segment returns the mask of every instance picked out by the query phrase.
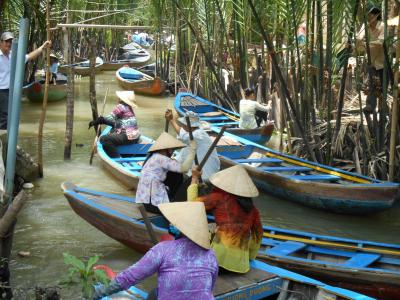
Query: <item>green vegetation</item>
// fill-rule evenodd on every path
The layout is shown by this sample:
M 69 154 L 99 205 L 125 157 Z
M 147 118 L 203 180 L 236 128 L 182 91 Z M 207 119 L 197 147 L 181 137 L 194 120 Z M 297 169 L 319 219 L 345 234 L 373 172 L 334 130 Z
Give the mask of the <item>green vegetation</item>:
M 107 285 L 110 281 L 103 270 L 94 270 L 93 267 L 99 260 L 99 256 L 94 256 L 89 258 L 87 262 L 83 261 L 72 255 L 67 253 L 63 253 L 64 259 L 64 263 L 69 266 L 68 273 L 67 277 L 63 280 L 63 284 L 67 285 L 76 284 L 80 285 L 82 289 L 82 294 L 84 298 L 90 299 L 93 294 L 94 290 L 94 284 L 99 282 Z

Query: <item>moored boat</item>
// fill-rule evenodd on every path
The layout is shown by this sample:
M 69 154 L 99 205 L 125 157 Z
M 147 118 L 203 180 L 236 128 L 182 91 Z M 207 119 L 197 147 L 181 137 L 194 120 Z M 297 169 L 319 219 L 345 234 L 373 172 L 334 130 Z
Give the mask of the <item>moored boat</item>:
M 57 74 L 57 78 L 56 83 L 50 82 L 48 86 L 48 97 L 47 102 L 54 102 L 62 100 L 66 98 L 67 94 L 67 82 L 66 77 L 61 74 Z M 24 87 L 24 93 L 31 102 L 38 102 L 42 103 L 44 95 L 45 85 L 45 79 L 40 79 L 42 80 L 35 81 L 25 86 Z
M 89 76 L 91 72 L 90 66 L 90 62 L 91 61 L 87 60 L 82 62 L 76 63 L 69 65 L 61 65 L 59 68 L 59 72 L 62 73 L 67 73 L 68 69 L 69 68 L 73 68 L 75 74 L 83 76 Z M 102 69 L 103 64 L 103 60 L 99 57 L 96 58 L 95 70 L 95 74 L 99 73 Z
M 216 299 L 261 299 L 271 296 L 273 297 L 267 299 L 295 299 L 290 297 L 300 292 L 305 295 L 305 299 L 371 299 L 371 298 L 349 291 L 329 286 L 323 283 L 286 270 L 263 263 L 256 260 L 251 262 L 251 272 L 244 274 L 224 274 L 217 282 L 214 292 Z M 76 186 L 70 183 L 63 183 L 62 187 L 65 196 L 75 212 L 93 226 L 112 238 L 137 251 L 144 252 L 153 246 L 137 204 L 133 198 L 100 192 Z M 152 226 L 156 237 L 160 241 L 163 236 L 168 233 L 168 222 L 163 216 L 147 213 Z M 268 280 L 276 278 L 281 281 L 270 284 L 259 276 L 267 276 Z M 132 292 L 147 296 L 146 292 L 139 289 L 131 288 Z M 285 294 L 280 294 L 281 290 Z
M 129 189 L 136 189 L 139 179 L 142 165 L 146 158 L 148 149 L 152 146 L 153 140 L 145 136 L 141 135 L 139 143 L 130 145 L 119 146 L 118 149 L 119 154 L 125 157 L 117 158 L 112 158 L 105 152 L 101 143 L 100 142 L 100 138 L 97 142 L 97 152 L 103 167 L 121 183 Z M 103 131 L 101 135 L 105 135 L 109 133 L 112 127 L 107 126 Z
M 263 144 L 269 141 L 274 129 L 273 123 L 269 123 L 259 128 L 253 129 L 245 129 L 239 128 L 239 122 L 240 116 L 237 112 L 232 111 L 193 94 L 185 92 L 181 92 L 176 95 L 174 107 L 177 112 L 180 116 L 184 115 L 186 111 L 193 111 L 198 113 L 201 121 L 207 125 L 205 127 L 213 126 L 217 127 L 226 126 L 228 127 L 227 131 L 244 138 L 257 143 Z
M 391 207 L 399 193 L 399 183 L 387 182 L 313 162 L 308 161 L 288 154 L 284 154 L 235 135 L 225 132 L 217 149 L 221 162 L 221 167 L 226 168 L 240 163 L 245 167 L 257 186 L 266 192 L 285 199 L 312 207 L 333 212 L 347 214 L 368 214 L 380 212 Z M 217 127 L 211 127 L 216 135 L 221 129 Z
M 118 83 L 123 89 L 127 90 L 131 90 L 138 94 L 154 96 L 162 95 L 164 93 L 167 86 L 165 82 L 158 77 L 154 78 L 139 71 L 132 68 L 126 67 L 122 67 L 116 71 L 116 76 Z M 137 99 L 139 105 L 141 104 L 139 99 Z
M 128 59 L 124 59 L 112 61 L 104 62 L 102 69 L 105 71 L 114 71 L 119 69 L 124 66 L 135 67 L 140 67 L 145 65 L 150 59 L 150 55 L 146 56 L 139 56 L 135 58 Z

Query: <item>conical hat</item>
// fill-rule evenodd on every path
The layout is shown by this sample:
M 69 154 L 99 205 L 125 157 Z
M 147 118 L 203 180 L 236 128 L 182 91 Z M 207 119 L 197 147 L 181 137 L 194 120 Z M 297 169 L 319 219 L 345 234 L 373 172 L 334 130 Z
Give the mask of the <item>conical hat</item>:
M 206 249 L 210 249 L 210 243 L 209 236 L 207 219 L 206 214 L 204 203 L 200 202 L 173 202 L 171 203 L 165 203 L 158 205 L 158 207 L 163 215 L 177 228 L 187 237 L 195 243 L 202 247 Z
M 165 132 L 163 132 L 157 139 L 153 145 L 152 145 L 148 151 L 148 152 L 152 152 L 165 149 L 177 149 L 186 147 L 186 145 L 182 142 Z
M 116 94 L 119 99 L 123 102 L 130 106 L 131 106 L 132 110 L 133 109 L 137 107 L 135 103 L 135 95 L 133 91 L 116 91 Z
M 238 196 L 247 197 L 257 197 L 259 194 L 258 190 L 254 184 L 252 180 L 243 166 L 238 165 L 231 167 L 214 174 L 208 180 L 215 186 L 227 192 Z

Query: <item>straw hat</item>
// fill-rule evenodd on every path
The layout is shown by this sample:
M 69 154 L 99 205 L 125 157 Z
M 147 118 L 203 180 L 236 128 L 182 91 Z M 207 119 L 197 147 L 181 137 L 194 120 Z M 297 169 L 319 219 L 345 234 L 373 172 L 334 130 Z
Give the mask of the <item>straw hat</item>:
M 177 228 L 187 237 L 195 243 L 200 246 L 206 249 L 210 249 L 210 243 L 209 236 L 207 219 L 206 214 L 204 203 L 200 202 L 173 202 L 171 203 L 165 203 L 158 205 L 158 207 L 163 215 Z
M 116 94 L 119 99 L 123 102 L 130 106 L 131 106 L 132 109 L 137 107 L 135 103 L 135 95 L 133 91 L 116 91 Z
M 182 142 L 165 132 L 163 132 L 157 139 L 153 145 L 152 145 L 148 151 L 148 152 L 152 152 L 160 150 L 169 149 L 177 149 L 186 147 L 186 145 Z
M 231 167 L 214 174 L 208 180 L 215 186 L 231 194 L 244 197 L 257 197 L 259 194 L 258 190 L 254 184 L 252 180 L 243 166 L 238 165 Z
M 191 127 L 200 127 L 200 120 L 198 114 L 192 111 L 187 111 L 189 112 L 186 112 L 185 116 L 178 119 L 179 120 L 177 121 L 186 126 L 187 125 L 186 118 L 188 116 L 190 121 Z
M 60 58 L 56 57 L 58 56 L 53 53 L 52 52 L 49 56 L 51 57 L 49 58 L 54 58 L 58 60 Z

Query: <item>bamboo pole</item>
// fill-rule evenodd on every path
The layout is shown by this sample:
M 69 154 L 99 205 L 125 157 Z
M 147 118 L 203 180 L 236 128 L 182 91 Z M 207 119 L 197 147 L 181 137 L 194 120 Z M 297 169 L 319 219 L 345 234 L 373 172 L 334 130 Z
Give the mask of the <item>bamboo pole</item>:
M 394 82 L 393 91 L 392 115 L 391 124 L 390 147 L 389 150 L 389 180 L 392 181 L 394 180 L 395 156 L 398 119 L 398 94 L 399 74 L 400 52 L 400 45 L 399 41 L 400 37 L 400 11 L 399 14 L 399 22 L 397 25 L 397 37 L 396 58 Z
M 346 47 L 344 63 L 343 72 L 342 76 L 341 81 L 339 96 L 339 100 L 337 110 L 337 115 L 335 129 L 331 147 L 331 152 L 333 153 L 337 138 L 340 130 L 342 113 L 344 102 L 344 98 L 346 82 L 348 70 L 348 59 L 351 52 L 351 43 L 353 39 L 353 36 L 355 28 L 356 18 L 358 10 L 359 4 L 359 0 L 356 0 L 354 6 L 352 23 L 350 29 L 348 37 L 348 41 Z
M 90 85 L 89 89 L 90 89 L 89 95 L 92 114 L 93 121 L 94 119 L 95 121 L 98 117 L 98 111 L 96 97 L 95 80 L 96 82 L 95 76 L 96 54 L 96 42 L 95 38 L 91 38 L 89 42 L 90 44 Z M 97 134 L 97 132 L 98 126 L 97 124 L 94 129 Z
M 38 139 L 38 160 L 39 176 L 43 178 L 43 131 L 47 108 L 48 96 L 49 81 L 50 73 L 50 46 L 46 50 L 46 68 L 45 87 L 42 108 L 39 124 Z M 50 38 L 50 30 L 49 9 L 50 11 L 49 4 L 49 0 L 46 0 L 46 38 L 49 42 Z
M 153 27 L 151 26 L 141 26 L 121 25 L 101 24 L 67 24 L 59 23 L 61 24 L 57 24 L 57 28 L 64 28 L 62 27 L 69 28 L 85 28 L 106 29 L 113 29 L 132 30 L 144 30 L 153 29 Z
M 312 160 L 316 161 L 315 155 L 311 148 L 304 131 L 303 127 L 298 119 L 297 112 L 292 100 L 285 81 L 281 72 L 276 55 L 272 42 L 270 38 L 266 33 L 263 27 L 253 4 L 252 0 L 248 0 L 248 2 L 258 25 L 264 40 L 266 42 L 271 58 L 274 69 L 279 80 L 281 84 L 281 87 L 285 95 L 293 115 L 295 123 L 299 130 L 301 136 L 305 145 L 306 150 Z

